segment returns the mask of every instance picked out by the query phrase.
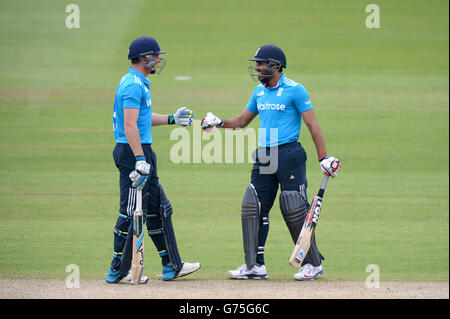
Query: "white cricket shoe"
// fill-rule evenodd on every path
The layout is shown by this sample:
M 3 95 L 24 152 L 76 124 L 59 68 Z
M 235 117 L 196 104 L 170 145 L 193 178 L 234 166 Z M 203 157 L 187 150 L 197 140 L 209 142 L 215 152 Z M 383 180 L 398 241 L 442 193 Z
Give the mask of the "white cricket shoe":
M 257 265 L 253 266 L 253 268 L 249 270 L 246 264 L 243 264 L 243 265 L 239 267 L 235 270 L 229 270 L 227 274 L 229 278 L 236 279 L 265 279 L 269 276 L 267 274 L 265 265 Z
M 308 263 L 308 264 L 303 265 L 298 272 L 294 274 L 294 279 L 299 280 L 312 280 L 323 273 L 324 272 L 322 266 L 322 265 L 315 267 L 312 265 Z
M 183 262 L 183 266 L 182 268 L 176 277 L 180 277 L 188 275 L 198 270 L 201 266 L 199 262 L 191 263 L 187 262 Z
M 124 277 L 120 282 L 120 283 L 131 284 L 131 271 L 129 271 L 127 276 Z M 146 284 L 148 281 L 148 277 L 143 275 L 141 275 L 141 277 L 139 279 L 138 284 Z
M 182 261 L 183 265 L 181 270 L 177 271 L 172 265 L 163 265 L 163 270 L 162 279 L 165 281 L 176 279 L 176 278 L 188 275 L 194 272 L 199 269 L 201 265 L 198 262 L 194 263 L 184 262 Z

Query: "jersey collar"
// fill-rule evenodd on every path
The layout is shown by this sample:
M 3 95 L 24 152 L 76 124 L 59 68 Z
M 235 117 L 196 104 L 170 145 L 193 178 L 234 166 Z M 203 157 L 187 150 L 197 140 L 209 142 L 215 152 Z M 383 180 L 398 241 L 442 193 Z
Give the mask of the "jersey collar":
M 283 72 L 276 86 L 274 87 L 269 87 L 268 84 L 265 84 L 264 87 L 268 89 L 275 89 L 279 87 L 283 82 L 285 78 L 286 77 L 284 73 Z
M 149 86 L 151 82 L 139 71 L 135 69 L 130 66 L 129 68 L 129 72 L 133 74 L 138 76 L 145 84 Z

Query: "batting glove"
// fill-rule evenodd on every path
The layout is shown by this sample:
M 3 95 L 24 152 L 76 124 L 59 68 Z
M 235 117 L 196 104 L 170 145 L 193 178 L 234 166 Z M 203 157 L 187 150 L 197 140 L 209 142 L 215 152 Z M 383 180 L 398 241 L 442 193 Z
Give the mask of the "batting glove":
M 337 176 L 338 171 L 340 167 L 340 162 L 337 158 L 330 156 L 330 157 L 326 154 L 319 158 L 319 163 L 321 167 L 322 172 L 326 175 L 331 177 L 334 178 Z
M 210 112 L 208 112 L 204 118 L 202 120 L 201 125 L 202 129 L 206 131 L 207 132 L 213 132 L 217 126 L 220 127 L 224 126 L 223 125 L 223 120 L 220 119 L 212 113 Z
M 142 190 L 144 187 L 149 177 L 151 166 L 149 163 L 147 163 L 144 156 L 137 156 L 136 159 L 135 170 L 132 171 L 129 175 L 130 178 L 132 182 L 132 187 L 134 187 L 138 189 L 138 190 Z
M 177 124 L 183 126 L 191 126 L 194 118 L 194 116 L 193 112 L 185 107 L 182 107 L 177 110 L 175 114 L 173 114 L 169 115 L 169 124 Z

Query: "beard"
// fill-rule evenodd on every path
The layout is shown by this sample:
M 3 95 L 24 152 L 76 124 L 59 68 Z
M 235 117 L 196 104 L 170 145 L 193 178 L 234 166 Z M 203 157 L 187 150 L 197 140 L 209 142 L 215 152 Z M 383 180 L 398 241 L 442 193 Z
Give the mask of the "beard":
M 264 73 L 259 74 L 258 76 L 258 80 L 264 85 L 268 82 L 269 82 L 273 75 L 273 74 L 270 75 L 263 72 Z

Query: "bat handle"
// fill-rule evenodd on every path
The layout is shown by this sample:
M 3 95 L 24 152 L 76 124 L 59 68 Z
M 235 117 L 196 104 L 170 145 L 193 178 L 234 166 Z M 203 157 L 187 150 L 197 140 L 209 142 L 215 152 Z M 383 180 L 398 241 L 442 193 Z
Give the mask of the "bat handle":
M 329 177 L 328 175 L 325 175 L 322 181 L 322 183 L 320 189 L 326 190 L 324 189 L 326 188 Z
M 318 197 L 323 198 L 324 192 L 328 182 L 329 176 L 327 175 L 325 175 L 322 181 L 322 183 L 319 191 L 317 196 L 320 196 Z
M 141 211 L 142 209 L 142 188 L 141 190 L 137 189 L 136 200 L 136 211 Z

